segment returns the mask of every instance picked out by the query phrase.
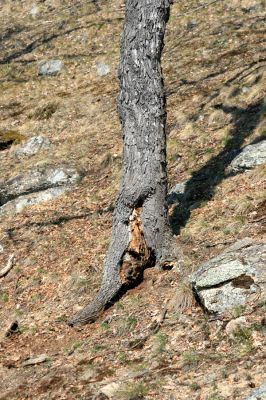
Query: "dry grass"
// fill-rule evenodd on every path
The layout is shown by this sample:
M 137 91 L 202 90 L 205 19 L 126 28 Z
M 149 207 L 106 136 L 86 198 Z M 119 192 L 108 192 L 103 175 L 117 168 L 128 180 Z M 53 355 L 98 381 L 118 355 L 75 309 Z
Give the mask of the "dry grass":
M 14 148 L 0 152 L 1 181 L 38 165 L 73 165 L 85 172 L 85 178 L 75 190 L 52 201 L 34 206 L 13 217 L 7 216 L 0 221 L 0 242 L 4 249 L 0 256 L 0 262 L 5 264 L 9 254 L 15 253 L 17 264 L 1 284 L 0 301 L 1 322 L 13 317 L 19 321 L 20 331 L 1 342 L 0 386 L 1 396 L 11 399 L 71 399 L 92 398 L 104 381 L 113 381 L 128 374 L 132 366 L 148 365 L 153 372 L 125 389 L 129 393 L 151 399 L 189 399 L 198 395 L 204 400 L 212 398 L 241 399 L 251 390 L 251 385 L 259 386 L 265 378 L 261 349 L 263 345 L 262 330 L 254 330 L 244 351 L 240 356 L 217 322 L 210 322 L 194 304 L 185 275 L 210 257 L 219 253 L 230 243 L 241 237 L 262 238 L 265 234 L 262 218 L 265 212 L 265 166 L 234 176 L 227 176 L 221 167 L 218 181 L 213 184 L 212 195 L 206 198 L 197 192 L 197 201 L 178 218 L 183 224 L 177 236 L 177 243 L 184 253 L 184 283 L 180 282 L 177 273 L 146 270 L 143 284 L 128 293 L 103 315 L 102 321 L 91 326 L 74 330 L 67 327 L 65 320 L 91 299 L 99 286 L 102 268 L 111 233 L 112 216 L 109 210 L 116 197 L 121 173 L 122 142 L 116 108 L 118 85 L 116 74 L 123 17 L 122 0 L 110 2 L 99 1 L 100 9 L 89 1 L 38 2 L 39 13 L 36 19 L 30 14 L 32 1 L 16 2 L 8 0 L 0 4 L 2 48 L 1 60 L 20 52 L 17 57 L 0 66 L 0 132 L 12 130 L 28 138 L 39 134 L 49 137 L 52 143 L 50 150 L 19 162 L 12 156 Z M 263 10 L 246 12 L 238 0 L 230 3 L 221 2 L 182 17 L 177 15 L 198 6 L 198 1 L 175 2 L 167 29 L 163 62 L 167 99 L 168 165 L 170 186 L 194 176 L 210 162 L 213 177 L 218 170 L 217 158 L 223 151 L 242 147 L 265 135 L 265 79 L 263 55 Z M 130 342 L 146 334 L 162 312 L 166 299 L 173 297 L 173 305 L 157 337 L 148 338 L 141 349 L 130 348 Z M 64 68 L 58 76 L 42 77 L 36 73 L 39 61 L 56 57 L 64 62 Z M 50 359 L 48 363 L 24 369 L 21 364 L 27 357 L 47 353 Z M 99 61 L 110 65 L 110 73 L 105 77 L 98 76 L 96 66 Z M 79 378 L 88 366 L 92 366 L 95 375 L 85 383 Z M 260 324 L 265 309 L 261 308 L 256 314 L 250 316 L 250 323 Z M 72 220 L 59 224 L 52 222 L 61 216 L 73 216 Z M 37 45 L 29 51 L 22 53 L 32 41 Z M 154 342 L 161 344 L 160 351 L 154 351 Z M 218 375 L 214 384 L 211 378 L 212 374 Z

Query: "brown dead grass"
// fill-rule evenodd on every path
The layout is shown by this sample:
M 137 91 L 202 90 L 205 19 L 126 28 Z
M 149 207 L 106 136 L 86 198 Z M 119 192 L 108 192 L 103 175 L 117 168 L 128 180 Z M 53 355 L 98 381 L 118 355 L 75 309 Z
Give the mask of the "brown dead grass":
M 145 271 L 145 278 L 141 285 L 130 291 L 95 324 L 71 330 L 65 323 L 66 319 L 92 298 L 100 284 L 102 266 L 110 238 L 112 218 L 110 208 L 114 202 L 120 180 L 122 144 L 116 108 L 118 85 L 116 74 L 123 17 L 122 1 L 100 2 L 100 9 L 88 1 L 38 2 L 39 12 L 37 20 L 29 14 L 33 1 L 8 1 L 0 4 L 0 15 L 5 16 L 1 29 L 3 48 L 1 59 L 21 50 L 34 41 L 38 44 L 32 51 L 18 57 L 11 62 L 0 65 L 0 130 L 15 130 L 27 137 L 41 134 L 50 138 L 53 144 L 49 153 L 45 152 L 19 162 L 12 155 L 12 149 L 0 153 L 2 180 L 38 165 L 71 164 L 86 172 L 86 176 L 77 189 L 53 201 L 31 207 L 16 216 L 3 218 L 0 225 L 0 241 L 5 250 L 0 255 L 1 264 L 6 263 L 9 254 L 14 253 L 17 260 L 13 269 L 1 282 L 0 297 L 1 321 L 17 318 L 20 330 L 10 337 L 1 339 L 0 380 L 0 398 L 17 399 L 91 399 L 103 384 L 149 369 L 148 373 L 128 379 L 130 388 L 144 380 L 146 399 L 226 399 L 240 399 L 265 380 L 262 318 L 265 307 L 247 317 L 251 333 L 248 337 L 229 339 L 218 321 L 208 321 L 202 310 L 191 303 L 187 286 L 174 271 L 160 273 L 150 269 Z M 233 135 L 243 134 L 242 147 L 265 134 L 265 109 L 261 111 L 255 127 L 246 133 L 234 114 L 217 109 L 220 104 L 245 110 L 263 99 L 265 92 L 265 80 L 263 54 L 263 8 L 251 13 L 243 10 L 240 2 L 217 2 L 208 8 L 182 17 L 177 15 L 199 6 L 195 0 L 188 4 L 182 1 L 173 5 L 165 42 L 163 62 L 168 108 L 168 150 L 170 186 L 189 178 L 224 149 Z M 247 236 L 260 239 L 266 235 L 262 217 L 265 210 L 265 166 L 243 174 L 222 179 L 214 189 L 213 197 L 191 208 L 188 220 L 177 237 L 177 243 L 184 253 L 184 276 L 204 261 L 220 252 L 230 243 Z M 58 76 L 46 78 L 37 75 L 37 62 L 49 58 L 60 58 L 64 63 L 64 68 Z M 165 305 L 173 296 L 177 297 L 162 326 L 158 336 L 151 335 L 139 349 L 130 344 L 146 334 L 161 316 Z M 46 363 L 25 369 L 21 363 L 28 357 L 44 353 L 50 357 Z M 105 78 L 96 74 L 96 62 L 106 62 L 112 71 Z M 73 216 L 72 220 L 56 223 L 60 216 Z M 83 378 L 89 366 L 94 371 L 91 377 Z M 50 104 L 56 104 L 52 112 L 46 113 Z M 47 34 L 55 37 L 42 43 Z M 196 23 L 193 30 L 187 25 L 192 21 Z

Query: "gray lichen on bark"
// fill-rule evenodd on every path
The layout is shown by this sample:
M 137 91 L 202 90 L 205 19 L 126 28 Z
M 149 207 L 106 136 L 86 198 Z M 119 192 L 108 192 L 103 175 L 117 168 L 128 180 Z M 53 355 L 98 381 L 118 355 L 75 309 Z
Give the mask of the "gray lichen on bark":
M 105 307 L 121 290 L 138 281 L 146 267 L 156 266 L 162 268 L 175 264 L 177 257 L 176 245 L 169 226 L 166 201 L 167 190 L 166 143 L 165 124 L 166 120 L 165 101 L 161 63 L 161 55 L 166 24 L 169 16 L 170 4 L 168 0 L 125 0 L 125 7 L 126 12 L 121 47 L 121 55 L 119 68 L 120 94 L 118 101 L 118 111 L 121 122 L 123 135 L 123 172 L 119 194 L 116 203 L 113 219 L 113 229 L 111 242 L 106 259 L 101 287 L 93 302 L 86 307 L 69 321 L 70 325 L 93 322 Z

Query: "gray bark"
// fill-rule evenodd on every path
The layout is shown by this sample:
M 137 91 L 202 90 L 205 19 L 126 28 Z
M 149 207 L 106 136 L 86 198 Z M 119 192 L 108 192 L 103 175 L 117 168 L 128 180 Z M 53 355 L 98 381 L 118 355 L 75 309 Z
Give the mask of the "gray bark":
M 95 321 L 105 306 L 109 303 L 122 291 L 134 284 L 141 278 L 145 268 L 155 266 L 165 268 L 173 265 L 177 260 L 176 246 L 169 227 L 166 202 L 167 186 L 165 121 L 166 121 L 165 102 L 161 65 L 161 54 L 163 47 L 163 40 L 170 7 L 169 0 L 125 0 L 125 7 L 126 13 L 121 48 L 121 57 L 119 69 L 120 89 L 120 95 L 118 101 L 118 110 L 122 126 L 123 136 L 123 173 L 121 186 L 114 213 L 112 238 L 106 259 L 101 287 L 94 301 L 86 307 L 69 321 L 69 325 L 82 324 Z

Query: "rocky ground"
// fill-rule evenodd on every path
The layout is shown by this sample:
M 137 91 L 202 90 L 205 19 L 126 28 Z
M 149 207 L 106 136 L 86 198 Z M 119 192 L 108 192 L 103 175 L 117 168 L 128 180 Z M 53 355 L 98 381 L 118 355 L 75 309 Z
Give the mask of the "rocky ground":
M 0 167 L 0 399 L 129 399 L 205 400 L 244 399 L 265 383 L 265 283 L 263 266 L 265 243 L 265 84 L 265 2 L 256 0 L 210 1 L 210 5 L 197 1 L 174 1 L 167 30 L 163 60 L 168 112 L 169 209 L 172 228 L 182 257 L 182 268 L 178 271 L 146 270 L 143 282 L 108 309 L 95 324 L 77 328 L 68 327 L 65 320 L 92 299 L 100 284 L 102 265 L 110 238 L 113 205 L 119 184 L 121 161 L 121 135 L 116 109 L 118 83 L 116 75 L 124 10 L 122 1 L 49 0 L 32 2 L 4 0 L 0 5 L 1 24 L 0 31 Z M 244 300 L 217 314 L 207 313 L 205 300 L 192 293 L 190 276 L 203 263 L 222 253 L 239 240 L 247 245 L 229 260 L 240 275 L 221 277 L 202 287 L 193 283 L 195 289 L 212 290 L 227 285 Z M 254 257 L 249 251 L 255 249 Z

